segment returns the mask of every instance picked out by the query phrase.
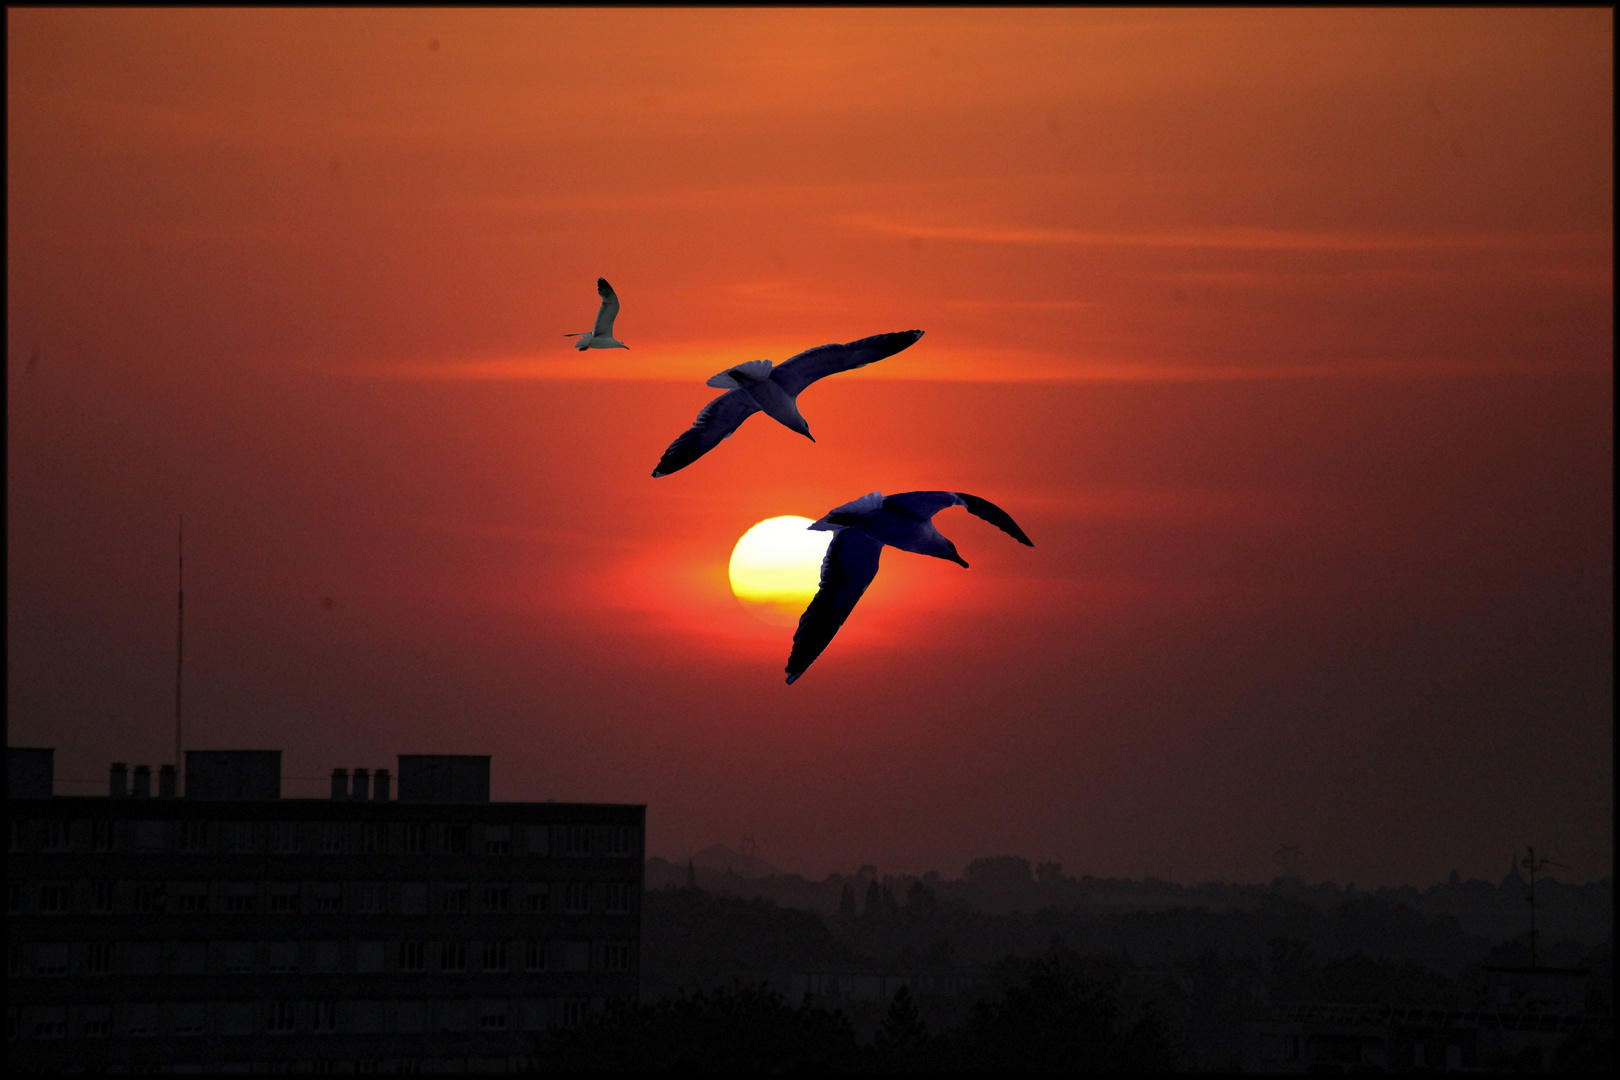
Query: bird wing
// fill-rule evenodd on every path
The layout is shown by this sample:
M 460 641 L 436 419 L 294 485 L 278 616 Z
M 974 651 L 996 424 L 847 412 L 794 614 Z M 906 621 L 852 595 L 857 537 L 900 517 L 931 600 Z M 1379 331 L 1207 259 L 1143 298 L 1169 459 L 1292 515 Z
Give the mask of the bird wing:
M 652 475 L 656 478 L 672 473 L 690 464 L 732 435 L 740 424 L 750 415 L 759 410 L 759 406 L 745 390 L 738 388 L 716 397 L 703 408 L 690 428 L 669 445 Z
M 787 683 L 792 684 L 824 650 L 839 630 L 877 573 L 883 544 L 858 527 L 840 529 L 830 544 L 822 564 L 819 589 L 799 621 L 786 669 Z
M 813 382 L 832 374 L 865 366 L 895 354 L 914 344 L 924 333 L 921 329 L 875 335 L 845 344 L 828 344 L 804 351 L 776 366 L 770 376 L 791 396 L 796 396 Z
M 941 510 L 959 504 L 976 516 L 996 526 L 1022 544 L 1033 547 L 1033 543 L 1011 517 L 1003 510 L 987 500 L 965 493 L 942 491 L 919 491 L 894 494 L 883 500 L 884 509 L 898 511 L 919 520 L 929 520 Z
M 613 325 L 620 308 L 620 302 L 613 290 L 605 279 L 599 277 L 597 285 L 599 295 L 602 299 L 592 336 L 603 338 L 612 338 Z

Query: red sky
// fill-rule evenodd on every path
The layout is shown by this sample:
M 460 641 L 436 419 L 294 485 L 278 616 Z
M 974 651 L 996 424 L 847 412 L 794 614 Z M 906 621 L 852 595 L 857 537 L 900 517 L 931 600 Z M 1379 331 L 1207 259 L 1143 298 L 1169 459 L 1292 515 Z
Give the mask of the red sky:
M 1013 852 L 1087 873 L 1262 880 L 1283 843 L 1307 852 L 1306 876 L 1369 884 L 1503 873 L 1514 847 L 1547 847 L 1580 879 L 1613 871 L 1613 16 L 1611 11 L 201 11 L 8 10 L 8 702 L 12 745 L 56 745 L 63 793 L 98 791 L 108 760 L 160 763 L 172 753 L 174 523 L 187 515 L 187 745 L 282 748 L 289 778 L 392 764 L 397 752 L 492 753 L 495 796 L 647 802 L 651 852 L 671 857 L 752 834 L 763 858 L 795 870 L 957 871 L 972 856 Z M 729 594 L 724 567 L 737 536 L 762 517 L 823 512 L 869 490 L 967 490 L 1003 505 L 1036 541 L 1029 550 L 959 510 L 937 519 L 973 568 L 893 552 L 843 632 L 797 685 L 782 684 L 791 632 L 752 619 Z M 801 401 L 815 445 L 760 417 L 688 470 L 653 482 L 658 455 L 712 394 L 701 380 L 729 363 L 915 326 L 929 333 L 905 354 L 814 386 Z M 561 334 L 589 325 L 598 274 L 620 293 L 622 351 L 575 354 Z M 287 794 L 318 795 L 321 780 L 288 779 Z

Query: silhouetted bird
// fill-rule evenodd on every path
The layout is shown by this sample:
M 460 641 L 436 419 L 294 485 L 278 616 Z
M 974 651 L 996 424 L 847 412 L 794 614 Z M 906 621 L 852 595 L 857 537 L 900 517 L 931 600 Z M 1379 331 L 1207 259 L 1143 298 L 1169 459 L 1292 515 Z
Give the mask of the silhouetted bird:
M 845 344 L 830 344 L 806 350 L 774 367 L 768 359 L 745 362 L 709 378 L 705 385 L 728 390 L 701 410 L 692 426 L 669 446 L 651 476 L 663 477 L 688 465 L 731 436 L 745 419 L 761 410 L 786 427 L 815 441 L 795 402 L 798 395 L 812 383 L 831 374 L 859 368 L 894 355 L 915 343 L 925 333 L 921 329 L 875 335 Z
M 915 491 L 884 497 L 877 491 L 832 510 L 808 529 L 836 532 L 822 563 L 819 589 L 800 620 L 786 669 L 788 685 L 794 683 L 831 641 L 877 573 L 881 551 L 885 545 L 952 561 L 967 568 L 952 542 L 939 533 L 930 520 L 942 509 L 959 505 L 1001 529 L 1027 547 L 1034 544 L 1006 512 L 986 500 L 969 494 L 945 491 Z
M 578 350 L 583 351 L 590 348 L 606 349 L 617 348 L 629 349 L 627 345 L 613 338 L 613 325 L 620 308 L 620 302 L 605 278 L 598 278 L 597 287 L 601 302 L 593 331 L 589 332 L 564 334 L 579 338 L 574 347 Z

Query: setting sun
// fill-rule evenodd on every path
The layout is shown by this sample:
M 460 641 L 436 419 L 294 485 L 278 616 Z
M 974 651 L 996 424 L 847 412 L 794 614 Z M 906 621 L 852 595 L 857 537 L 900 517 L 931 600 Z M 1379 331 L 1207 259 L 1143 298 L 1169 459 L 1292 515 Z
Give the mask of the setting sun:
M 766 519 L 749 528 L 737 542 L 729 562 L 729 575 L 732 591 L 749 612 L 769 623 L 786 626 L 795 625 L 817 590 L 822 560 L 833 534 L 829 532 L 809 531 L 810 519 L 790 515 Z

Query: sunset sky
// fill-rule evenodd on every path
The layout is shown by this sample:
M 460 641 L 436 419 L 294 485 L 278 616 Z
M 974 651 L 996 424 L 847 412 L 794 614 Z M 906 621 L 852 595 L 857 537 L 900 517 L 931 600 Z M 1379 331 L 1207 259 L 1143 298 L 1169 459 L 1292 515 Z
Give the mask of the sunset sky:
M 1264 881 L 1285 843 L 1306 852 L 1305 877 L 1371 885 L 1505 874 L 1512 850 L 1534 843 L 1584 880 L 1613 872 L 1613 12 L 1609 10 L 947 10 L 7 10 L 8 741 L 58 747 L 59 794 L 102 794 L 107 762 L 172 758 L 176 521 L 186 515 L 186 746 L 283 749 L 286 795 L 317 796 L 332 767 L 394 767 L 396 753 L 490 753 L 495 797 L 647 803 L 650 853 L 672 858 L 753 835 L 761 857 L 792 871 L 958 872 L 974 855 L 1017 854 L 1092 874 Z M 798 684 L 783 685 L 792 630 L 756 619 L 730 594 L 726 566 L 737 537 L 764 517 L 821 514 L 868 491 L 967 490 L 1005 507 L 1036 543 L 1028 549 L 958 508 L 935 519 L 972 568 L 894 551 L 843 631 Z M 927 336 L 888 361 L 816 384 L 799 400 L 815 444 L 760 416 L 691 468 L 654 481 L 659 454 L 715 393 L 702 380 L 732 363 L 913 327 Z M 590 327 L 600 274 L 619 292 L 622 350 L 575 353 L 562 334 Z

